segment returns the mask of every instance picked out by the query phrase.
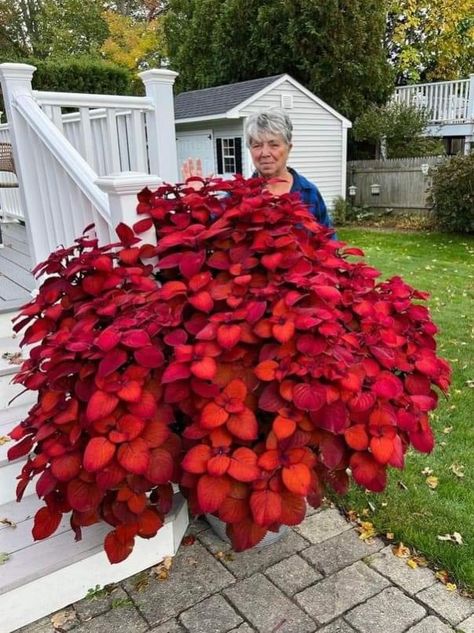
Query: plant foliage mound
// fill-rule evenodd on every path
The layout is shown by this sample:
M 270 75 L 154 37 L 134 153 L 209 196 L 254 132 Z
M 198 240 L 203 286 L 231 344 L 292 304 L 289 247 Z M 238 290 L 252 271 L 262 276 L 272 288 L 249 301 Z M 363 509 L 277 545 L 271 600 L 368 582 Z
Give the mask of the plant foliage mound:
M 433 205 L 433 212 L 440 227 L 446 231 L 468 233 L 474 233 L 474 153 L 454 156 L 434 171 L 432 187 L 430 192 Z
M 52 535 L 66 512 L 79 539 L 83 527 L 103 520 L 112 526 L 104 547 L 111 562 L 123 560 L 132 550 L 135 536 L 154 537 L 172 503 L 171 481 L 178 483 L 194 514 L 211 513 L 223 520 L 236 551 L 253 546 L 270 530 L 302 521 L 307 502 L 317 508 L 328 487 L 344 494 L 351 475 L 358 484 L 375 492 L 385 489 L 388 466 L 403 468 L 407 447 L 429 453 L 434 445 L 427 413 L 436 407 L 439 391 L 448 389 L 450 366 L 436 355 L 435 327 L 423 302 L 427 297 L 397 277 L 378 284 L 379 272 L 359 259 L 364 253 L 331 238 L 331 231 L 319 225 L 294 193 L 276 198 L 262 190 L 262 181 L 237 178 L 233 182 L 209 181 L 198 193 L 185 185 L 141 192 L 137 212 L 144 217 L 133 228 L 118 226 L 119 244 L 102 246 L 85 235 L 72 247 L 55 252 L 36 271 L 48 274 L 36 298 L 23 309 L 15 329 L 27 328 L 22 342 L 33 346 L 15 381 L 39 393 L 37 402 L 10 435 L 19 442 L 9 450 L 10 459 L 31 453 L 19 476 L 18 499 L 35 476 L 37 492 L 46 504 L 35 516 L 33 533 L 36 540 Z M 144 244 L 139 235 L 156 233 L 156 244 Z

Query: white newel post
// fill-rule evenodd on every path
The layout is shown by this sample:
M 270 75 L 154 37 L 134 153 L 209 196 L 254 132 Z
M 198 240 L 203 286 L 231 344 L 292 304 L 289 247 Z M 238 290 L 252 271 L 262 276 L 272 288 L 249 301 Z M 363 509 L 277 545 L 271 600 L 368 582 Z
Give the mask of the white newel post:
M 16 107 L 18 98 L 33 98 L 32 91 L 32 78 L 36 67 L 27 64 L 3 63 L 0 67 L 0 78 L 7 119 L 9 126 L 16 171 L 19 185 L 20 200 L 26 223 L 26 228 L 32 261 L 36 263 L 42 259 L 43 250 L 40 246 L 48 244 L 47 226 L 41 219 L 41 214 L 36 212 L 36 206 L 40 204 L 37 192 L 36 168 L 30 145 L 30 140 L 26 125 Z
M 147 114 L 147 127 L 149 148 L 150 166 L 152 173 L 159 175 L 165 182 L 174 183 L 178 181 L 178 172 L 175 125 L 173 91 L 173 85 L 178 73 L 167 69 L 153 69 L 138 73 L 145 86 L 146 96 L 151 99 L 155 107 L 155 111 Z
M 96 184 L 100 189 L 108 195 L 111 215 L 111 222 L 113 230 L 121 221 L 131 227 L 140 218 L 136 212 L 138 202 L 137 198 L 137 194 L 145 188 L 156 189 L 163 182 L 160 177 L 138 172 L 121 172 L 96 179 Z M 140 235 L 142 242 L 156 244 L 156 237 L 154 229 L 152 228 Z

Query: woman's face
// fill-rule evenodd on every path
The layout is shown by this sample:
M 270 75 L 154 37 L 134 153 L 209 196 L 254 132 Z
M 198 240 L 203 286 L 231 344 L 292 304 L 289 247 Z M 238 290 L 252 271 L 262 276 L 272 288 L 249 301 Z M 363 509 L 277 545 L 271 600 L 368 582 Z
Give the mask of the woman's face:
M 268 133 L 261 136 L 256 139 L 252 139 L 250 143 L 250 151 L 253 163 L 259 175 L 268 178 L 282 176 L 286 173 L 288 156 L 292 146 L 285 141 L 281 135 Z

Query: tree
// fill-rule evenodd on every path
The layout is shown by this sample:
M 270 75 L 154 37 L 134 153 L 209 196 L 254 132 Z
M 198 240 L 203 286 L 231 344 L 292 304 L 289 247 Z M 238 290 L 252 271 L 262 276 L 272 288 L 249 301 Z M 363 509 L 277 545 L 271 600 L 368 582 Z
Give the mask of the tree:
M 37 54 L 36 46 L 38 38 L 38 18 L 41 12 L 43 4 L 43 0 L 16 0 L 18 1 L 4 2 L 0 3 L 0 47 L 2 59 L 7 60 L 17 59 Z
M 165 30 L 171 67 L 180 72 L 178 85 L 180 89 L 195 89 L 287 72 L 331 105 L 350 118 L 362 112 L 369 102 L 383 103 L 392 89 L 392 74 L 382 42 L 385 26 L 384 5 L 376 0 L 270 0 L 263 2 L 255 0 L 170 0 L 168 11 L 165 16 Z
M 0 38 L 3 59 L 25 59 L 29 57 L 40 59 L 48 57 L 62 57 L 72 55 L 82 55 L 97 56 L 99 47 L 107 36 L 108 28 L 102 15 L 104 8 L 103 0 L 36 0 L 11 0 L 0 5 Z
M 396 69 L 398 83 L 444 80 L 466 77 L 474 69 L 474 0 L 388 0 L 389 9 L 387 20 L 386 42 L 390 58 Z
M 112 11 L 107 11 L 104 16 L 108 26 L 109 35 L 101 47 L 101 53 L 109 60 L 120 65 L 125 66 L 131 70 L 143 69 L 153 67 L 159 67 L 166 55 L 163 43 L 164 39 L 162 31 L 162 24 L 160 18 L 154 18 L 150 20 L 137 19 Z
M 354 140 L 359 141 L 370 141 L 376 146 L 376 158 L 384 157 L 394 158 L 416 156 L 443 154 L 444 148 L 440 139 L 423 136 L 430 118 L 429 112 L 419 108 L 402 103 L 391 102 L 383 106 L 371 105 L 361 116 L 356 119 L 353 130 Z

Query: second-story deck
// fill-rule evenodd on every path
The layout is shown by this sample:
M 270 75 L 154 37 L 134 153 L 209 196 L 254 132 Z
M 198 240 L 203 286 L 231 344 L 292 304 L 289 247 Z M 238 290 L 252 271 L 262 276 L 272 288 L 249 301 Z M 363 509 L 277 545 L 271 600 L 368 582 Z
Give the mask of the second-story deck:
M 412 105 L 426 110 L 429 115 L 427 134 L 439 136 L 457 136 L 466 138 L 467 147 L 471 146 L 474 142 L 474 73 L 467 79 L 418 84 L 397 87 L 392 98 L 395 102 Z

